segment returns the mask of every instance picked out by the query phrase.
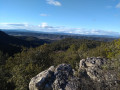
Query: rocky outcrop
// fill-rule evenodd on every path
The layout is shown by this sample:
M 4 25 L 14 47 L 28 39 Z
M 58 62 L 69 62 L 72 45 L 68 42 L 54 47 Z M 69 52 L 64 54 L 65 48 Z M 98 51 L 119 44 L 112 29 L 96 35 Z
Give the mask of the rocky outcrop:
M 55 80 L 53 84 L 53 86 L 55 90 L 64 89 L 65 88 L 67 83 L 68 83 L 68 79 L 71 79 L 73 77 L 73 73 L 72 68 L 70 65 L 62 64 L 63 65 L 59 65 L 56 69 L 54 73 L 56 79 Z
M 55 70 L 54 66 L 51 66 L 49 69 L 44 71 L 40 73 L 36 76 L 32 78 L 29 84 L 29 89 L 32 90 L 52 90 L 52 89 L 51 85 L 54 80 L 54 68 Z
M 102 73 L 102 68 L 101 70 L 102 65 L 106 63 L 107 59 L 98 57 L 96 58 L 97 57 L 93 57 L 89 58 L 80 60 L 79 67 L 79 72 L 83 71 L 83 69 L 85 73 L 86 72 L 89 77 L 94 80 L 100 81 L 101 80 L 103 76 Z
M 96 81 L 101 82 L 112 83 L 116 83 L 117 79 L 116 76 L 117 78 L 117 74 L 115 72 L 109 71 L 104 72 L 104 70 L 102 68 L 103 65 L 107 63 L 108 59 L 103 58 L 99 57 L 93 57 L 89 58 L 80 60 L 78 72 L 79 72 L 79 76 L 83 77 L 84 76 L 88 77 L 93 80 Z
M 107 61 L 107 59 L 98 57 L 92 57 L 90 58 L 80 60 L 78 72 L 78 76 L 76 76 L 74 75 L 74 71 L 76 70 L 72 69 L 71 65 L 67 64 L 61 64 L 56 67 L 52 66 L 48 69 L 40 73 L 31 79 L 30 83 L 29 84 L 29 90 L 81 90 L 96 89 L 98 90 L 98 88 L 105 89 L 105 90 L 114 86 L 113 85 L 117 84 L 117 79 L 114 77 L 116 77 L 115 73 L 107 72 L 103 72 L 102 67 Z M 91 86 L 92 84 L 92 88 Z
M 73 71 L 71 65 L 67 64 L 62 64 L 58 66 L 57 66 L 56 70 L 52 65 L 48 70 L 46 70 L 40 73 L 36 76 L 32 78 L 29 84 L 29 89 L 32 90 L 77 90 L 78 86 L 78 82 L 79 82 L 78 78 L 74 77 L 73 75 Z

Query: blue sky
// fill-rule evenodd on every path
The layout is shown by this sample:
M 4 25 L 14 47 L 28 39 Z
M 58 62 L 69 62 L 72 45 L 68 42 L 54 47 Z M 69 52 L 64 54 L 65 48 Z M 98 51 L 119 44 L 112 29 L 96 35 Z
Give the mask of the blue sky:
M 120 35 L 120 0 L 0 0 L 0 28 L 3 29 L 27 29 L 35 31 L 54 32 L 63 32 L 67 33 L 84 34 L 93 34 L 102 35 L 111 34 Z

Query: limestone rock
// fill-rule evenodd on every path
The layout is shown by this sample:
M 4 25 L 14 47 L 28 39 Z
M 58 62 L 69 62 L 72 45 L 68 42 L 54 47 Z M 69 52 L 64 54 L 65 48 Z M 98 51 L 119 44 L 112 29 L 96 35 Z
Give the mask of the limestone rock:
M 115 72 L 111 73 L 111 71 L 109 72 L 110 71 L 103 72 L 102 67 L 102 65 L 106 63 L 107 61 L 107 59 L 98 57 L 93 57 L 89 58 L 80 60 L 79 67 L 78 71 L 80 73 L 75 76 L 75 72 L 77 72 L 73 69 L 72 69 L 71 65 L 67 64 L 61 64 L 56 67 L 52 66 L 48 69 L 40 73 L 31 79 L 30 83 L 29 84 L 29 90 L 100 90 L 100 89 L 104 90 L 108 90 L 114 86 L 115 88 L 112 90 L 117 90 L 117 84 L 118 86 L 120 82 L 116 77 L 116 76 Z
M 100 81 L 100 80 L 102 76 L 101 71 L 102 73 L 101 66 L 106 63 L 107 59 L 102 58 L 98 57 L 92 57 L 90 58 L 80 60 L 79 66 L 79 70 L 78 70 L 81 74 L 80 70 L 81 71 L 85 70 L 83 71 L 86 72 L 89 77 L 94 80 Z
M 29 84 L 29 90 L 44 90 L 44 89 L 48 90 L 52 90 L 51 84 L 54 79 L 54 66 L 51 66 L 49 69 L 44 71 L 40 73 L 36 76 L 32 78 Z
M 77 90 L 77 89 L 79 85 L 78 81 L 79 83 L 79 80 L 75 77 L 73 75 L 73 70 L 71 66 L 72 65 L 66 64 L 60 64 L 62 65 L 58 65 L 55 70 L 54 66 L 52 66 L 47 70 L 44 71 L 40 73 L 36 76 L 32 78 L 29 84 L 29 90 Z
M 80 82 L 79 78 L 75 77 L 71 78 L 70 80 L 66 85 L 65 90 L 79 90 Z
M 73 77 L 73 73 L 71 65 L 67 64 L 69 65 L 65 64 L 62 64 L 60 65 L 56 68 L 55 73 L 56 78 L 53 84 L 53 86 L 55 90 L 60 90 L 58 89 L 64 90 L 64 88 L 65 88 L 67 83 L 69 82 L 67 81 Z

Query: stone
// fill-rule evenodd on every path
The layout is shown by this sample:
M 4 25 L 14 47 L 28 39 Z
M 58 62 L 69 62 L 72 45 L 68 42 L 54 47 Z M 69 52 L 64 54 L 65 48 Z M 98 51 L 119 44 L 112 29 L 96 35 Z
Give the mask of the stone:
M 29 90 L 44 90 L 46 87 L 46 90 L 52 90 L 51 84 L 53 79 L 54 79 L 54 68 L 55 70 L 54 66 L 51 66 L 49 69 L 44 71 L 40 73 L 36 76 L 32 78 L 29 84 Z
M 106 64 L 107 60 L 107 59 L 99 57 L 93 57 L 89 58 L 80 60 L 79 67 L 80 68 L 76 71 L 73 69 L 72 68 L 70 64 L 61 64 L 56 67 L 52 66 L 46 70 L 44 71 L 43 71 L 31 79 L 30 83 L 29 84 L 29 90 L 88 90 L 90 87 L 90 90 L 98 90 L 102 89 L 103 90 L 107 90 L 108 88 L 112 88 L 114 85 L 115 87 L 117 86 L 120 84 L 120 80 L 117 79 L 117 74 L 114 72 L 109 71 L 103 72 L 102 67 L 102 65 Z M 118 89 L 114 88 L 113 90 L 117 90 Z M 76 72 L 79 72 L 79 74 L 77 73 L 76 75 Z
M 62 64 L 60 65 L 56 68 L 54 73 L 56 78 L 53 84 L 53 86 L 55 90 L 60 90 L 58 89 L 64 90 L 65 86 L 66 88 L 66 84 L 67 84 L 69 79 L 73 77 L 73 73 L 71 65 L 67 64 Z
M 80 72 L 80 74 L 79 76 L 81 76 L 81 74 L 80 70 L 81 71 L 85 70 L 83 71 L 87 73 L 86 77 L 88 75 L 91 79 L 95 80 L 100 81 L 100 77 L 102 77 L 101 70 L 101 66 L 105 63 L 107 59 L 102 58 L 98 57 L 93 57 L 89 58 L 80 60 L 79 66 L 79 70 L 77 70 Z
M 85 61 L 86 63 L 85 59 L 84 59 L 80 60 L 79 68 L 80 67 L 81 68 L 85 68 L 86 66 L 86 65 Z
M 79 90 L 80 81 L 79 78 L 75 77 L 71 78 L 70 80 L 66 85 L 65 90 Z
M 40 73 L 36 76 L 32 78 L 29 84 L 29 90 L 77 90 L 79 85 L 79 81 L 78 78 L 73 75 L 73 70 L 71 66 L 72 65 L 66 64 L 61 64 L 57 66 L 55 70 L 54 66 L 52 66 L 48 69 Z

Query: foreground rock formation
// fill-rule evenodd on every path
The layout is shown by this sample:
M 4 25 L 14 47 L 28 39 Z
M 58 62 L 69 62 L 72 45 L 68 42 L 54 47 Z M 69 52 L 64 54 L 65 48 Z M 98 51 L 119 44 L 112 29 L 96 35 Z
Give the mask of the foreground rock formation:
M 68 90 L 75 90 L 73 89 L 77 90 L 78 86 L 77 83 L 78 85 L 77 81 L 78 82 L 77 78 L 73 76 L 73 71 L 71 65 L 67 64 L 63 64 L 59 65 L 55 70 L 54 66 L 51 66 L 49 69 L 42 72 L 36 76 L 32 78 L 30 83 L 29 84 L 29 89 L 32 90 L 54 90 L 52 89 L 57 90 L 65 90 L 63 89 Z
M 102 65 L 106 63 L 107 59 L 102 58 L 98 57 L 97 58 L 93 57 L 91 58 L 89 58 L 80 60 L 79 67 L 77 74 L 77 76 L 74 75 L 75 71 L 75 70 L 72 69 L 71 65 L 67 64 L 61 64 L 56 67 L 52 66 L 48 69 L 40 73 L 36 76 L 32 78 L 29 84 L 29 89 L 32 90 L 88 90 L 89 88 L 94 89 L 100 90 L 103 89 L 107 89 L 111 87 L 110 85 L 115 84 L 113 85 L 118 85 L 118 81 L 117 81 L 115 73 L 114 74 L 112 73 L 106 72 L 108 73 L 103 73 L 102 69 Z M 108 83 L 109 82 L 111 83 Z M 93 86 L 90 86 L 91 85 Z
M 36 76 L 32 78 L 30 83 L 29 84 L 29 89 L 32 90 L 45 90 L 43 89 L 47 90 L 51 90 L 52 89 L 51 85 L 53 81 L 51 80 L 54 80 L 54 68 L 55 70 L 54 66 L 51 66 L 49 69 L 44 71 L 40 73 Z
M 108 59 L 100 58 L 101 57 L 94 58 L 96 57 L 93 57 L 89 58 L 80 60 L 79 69 L 79 73 L 82 69 L 82 71 L 86 72 L 89 77 L 94 80 L 101 81 L 99 80 L 103 79 L 102 69 L 101 69 L 103 64 L 105 64 L 107 60 Z

